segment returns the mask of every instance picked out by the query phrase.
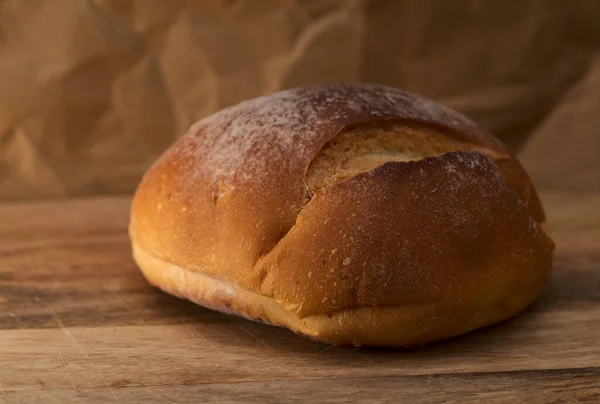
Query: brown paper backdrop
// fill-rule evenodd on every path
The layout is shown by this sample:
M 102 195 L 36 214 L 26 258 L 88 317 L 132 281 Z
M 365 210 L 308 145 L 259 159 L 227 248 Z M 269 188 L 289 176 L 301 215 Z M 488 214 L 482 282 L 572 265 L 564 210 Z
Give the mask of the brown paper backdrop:
M 463 112 L 493 131 L 519 154 L 538 186 L 600 190 L 600 0 L 561 1 L 543 0 L 496 1 L 488 0 L 417 1 L 265 0 L 232 1 L 104 0 L 0 0 L 0 199 L 20 199 L 131 191 L 148 165 L 196 119 L 241 100 L 285 88 L 324 82 L 361 81 L 384 83 L 426 95 Z

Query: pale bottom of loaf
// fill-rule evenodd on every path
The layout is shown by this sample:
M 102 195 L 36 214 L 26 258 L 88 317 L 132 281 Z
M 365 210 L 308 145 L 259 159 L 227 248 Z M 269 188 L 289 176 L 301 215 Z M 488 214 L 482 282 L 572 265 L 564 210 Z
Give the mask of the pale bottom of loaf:
M 251 291 L 223 278 L 219 279 L 205 274 L 190 271 L 162 260 L 146 251 L 134 242 L 133 247 L 134 258 L 147 280 L 167 293 L 187 299 L 205 307 L 225 313 L 238 315 L 250 319 L 288 328 L 298 333 L 323 341 L 338 345 L 405 346 L 416 346 L 462 334 L 478 328 L 508 319 L 525 309 L 531 302 L 536 294 L 509 299 L 500 304 L 477 308 L 469 307 L 445 307 L 440 304 L 392 306 L 376 306 L 352 308 L 322 315 L 315 315 L 299 318 L 274 299 Z

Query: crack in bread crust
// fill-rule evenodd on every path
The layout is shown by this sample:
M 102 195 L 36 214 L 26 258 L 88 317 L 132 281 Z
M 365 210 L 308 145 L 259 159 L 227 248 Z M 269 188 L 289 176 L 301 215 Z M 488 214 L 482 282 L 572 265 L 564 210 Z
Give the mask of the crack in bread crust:
M 341 132 L 333 139 L 325 144 L 311 162 L 307 170 L 305 180 L 309 192 L 313 193 L 320 189 L 331 186 L 335 183 L 352 177 L 360 173 L 369 171 L 388 162 L 397 162 L 416 161 L 429 157 L 435 157 L 448 152 L 463 150 L 477 151 L 495 159 L 502 158 L 511 158 L 508 155 L 460 140 L 430 127 L 389 123 L 385 125 L 360 125 Z
M 528 180 L 527 175 L 519 164 L 511 155 L 465 141 L 426 125 L 389 123 L 355 125 L 342 131 L 330 141 L 326 142 L 309 164 L 305 174 L 305 197 L 303 207 L 310 201 L 316 192 L 362 173 L 370 171 L 388 162 L 401 162 L 416 161 L 431 157 L 437 157 L 443 154 L 456 151 L 475 151 L 492 158 L 509 184 L 517 193 L 536 221 L 543 224 L 545 217 L 537 193 Z

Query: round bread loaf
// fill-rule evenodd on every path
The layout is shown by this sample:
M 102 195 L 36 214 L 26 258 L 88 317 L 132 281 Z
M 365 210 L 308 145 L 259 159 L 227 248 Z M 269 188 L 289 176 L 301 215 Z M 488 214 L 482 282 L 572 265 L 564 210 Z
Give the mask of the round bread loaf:
M 254 99 L 223 110 L 194 124 L 189 132 L 164 153 L 143 178 L 133 198 L 130 227 L 134 258 L 148 280 L 163 290 L 210 308 L 285 327 L 318 340 L 344 345 L 415 346 L 461 334 L 512 317 L 527 307 L 543 289 L 549 277 L 554 245 L 543 229 L 544 213 L 536 192 L 520 164 L 496 138 L 463 116 L 427 99 L 385 86 L 362 84 L 339 84 L 289 90 Z

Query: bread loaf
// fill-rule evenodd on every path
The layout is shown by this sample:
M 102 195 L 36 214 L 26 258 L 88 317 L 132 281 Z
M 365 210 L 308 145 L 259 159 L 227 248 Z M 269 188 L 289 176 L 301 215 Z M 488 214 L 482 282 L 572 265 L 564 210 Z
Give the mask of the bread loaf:
M 135 194 L 132 205 L 130 227 L 134 257 L 149 282 L 167 292 L 209 308 L 284 327 L 313 338 L 340 345 L 415 346 L 461 334 L 512 317 L 527 307 L 543 289 L 549 277 L 554 244 L 543 229 L 544 213 L 535 190 L 519 162 L 495 137 L 463 116 L 427 99 L 385 86 L 362 84 L 339 84 L 289 90 L 251 100 L 223 110 L 194 124 L 146 173 Z

